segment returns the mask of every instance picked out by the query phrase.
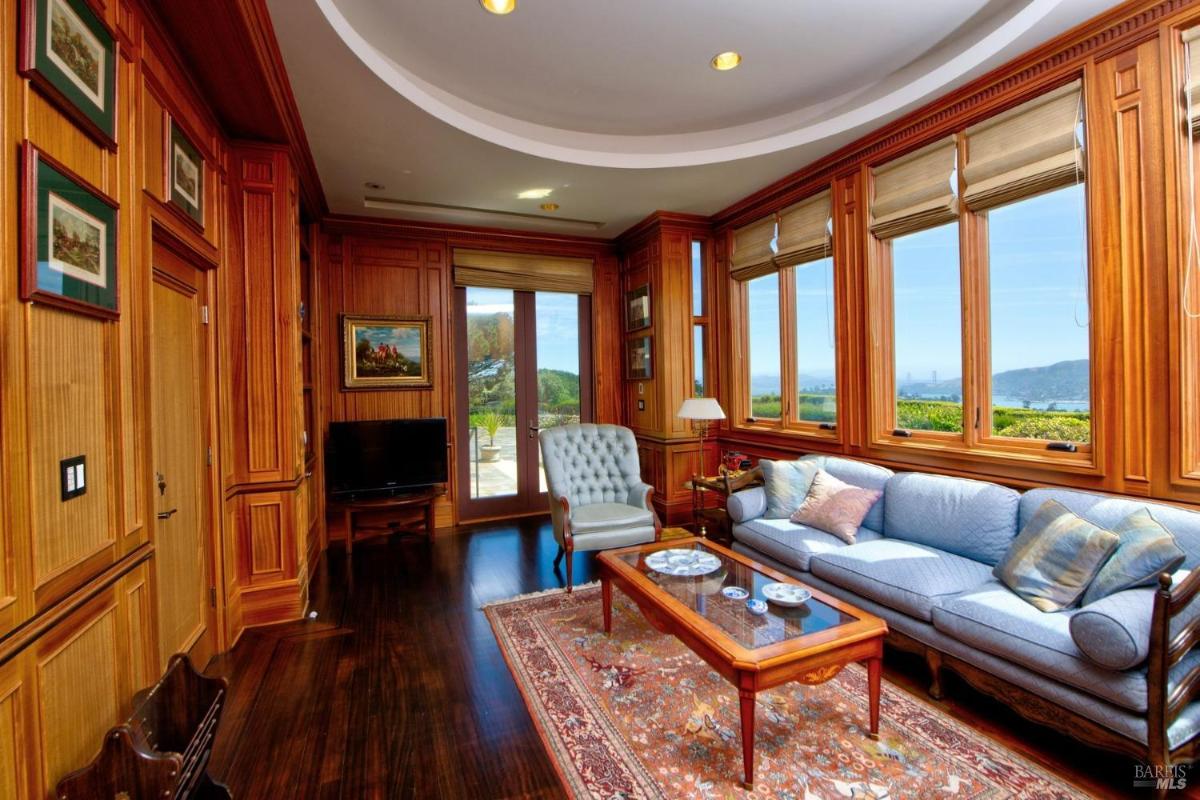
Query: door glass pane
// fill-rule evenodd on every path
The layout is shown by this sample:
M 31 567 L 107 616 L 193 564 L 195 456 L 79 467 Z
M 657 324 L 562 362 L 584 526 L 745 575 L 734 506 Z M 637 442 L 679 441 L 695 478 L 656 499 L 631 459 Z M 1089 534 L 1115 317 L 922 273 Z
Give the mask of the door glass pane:
M 797 362 L 797 419 L 810 422 L 836 422 L 836 358 L 833 301 L 833 258 L 826 258 L 798 265 L 793 268 L 796 300 Z
M 894 346 L 897 426 L 903 429 L 963 432 L 962 391 L 962 335 L 958 224 L 953 223 L 895 238 L 891 241 L 894 309 Z
M 704 368 L 705 364 L 704 341 L 704 335 L 705 325 L 693 325 L 694 332 L 693 353 L 693 363 L 694 377 L 693 396 L 703 398 L 706 394 L 706 384 Z
M 538 396 L 537 427 L 545 428 L 581 422 L 581 388 L 579 354 L 579 297 L 573 294 L 538 292 L 535 298 Z M 547 491 L 540 447 L 538 469 L 540 492 Z
M 514 324 L 514 296 L 513 291 L 470 287 L 466 289 L 467 327 L 468 456 L 470 463 L 470 497 L 478 498 L 514 495 L 518 490 L 518 467 L 514 421 L 516 409 Z
M 761 419 L 780 419 L 782 392 L 780 342 L 779 279 L 777 272 L 747 281 L 747 306 L 749 359 L 749 379 L 751 416 Z
M 1005 437 L 1087 443 L 1091 440 L 1088 297 L 1083 185 L 1071 186 L 991 210 L 988 219 L 993 435 Z

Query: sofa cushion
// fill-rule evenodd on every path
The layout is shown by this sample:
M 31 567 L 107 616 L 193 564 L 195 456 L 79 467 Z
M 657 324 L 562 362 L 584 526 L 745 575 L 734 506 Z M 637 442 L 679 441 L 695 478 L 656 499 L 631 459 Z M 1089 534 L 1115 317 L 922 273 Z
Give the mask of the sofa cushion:
M 1043 488 L 1028 491 L 1021 497 L 1019 526 L 1023 527 L 1046 499 L 1054 499 L 1073 512 L 1102 528 L 1112 530 L 1131 514 L 1141 509 L 1149 509 L 1156 521 L 1172 532 L 1178 545 L 1187 556 L 1182 568 L 1193 569 L 1200 565 L 1200 513 L 1169 505 L 1066 489 Z
M 1082 655 L 1071 635 L 1070 624 L 1075 611 L 1053 614 L 1042 613 L 1014 594 L 997 580 L 975 590 L 946 602 L 932 612 L 935 628 L 965 643 L 1134 711 L 1141 712 L 1146 709 L 1146 679 L 1144 671 L 1114 671 L 1094 664 Z
M 760 518 L 733 526 L 733 535 L 736 540 L 788 566 L 805 571 L 809 570 L 810 560 L 814 554 L 833 552 L 848 546 L 845 542 L 833 535 L 824 531 L 793 523 L 788 520 L 771 520 Z M 881 534 L 866 528 L 860 528 L 857 533 L 858 542 L 870 541 L 881 538 Z
M 1142 508 L 1127 517 L 1111 531 L 1119 537 L 1118 547 L 1085 591 L 1081 602 L 1084 606 L 1123 590 L 1144 586 L 1153 586 L 1162 572 L 1173 573 L 1187 557 L 1176 543 L 1171 533 L 1156 521 L 1147 508 Z
M 1113 670 L 1130 669 L 1142 663 L 1148 655 L 1150 630 L 1155 589 L 1139 588 L 1115 593 L 1082 608 L 1071 614 L 1069 628 L 1073 641 L 1082 654 L 1098 665 Z
M 757 463 L 763 474 L 766 497 L 766 508 L 762 516 L 771 519 L 789 517 L 804 501 L 817 470 L 816 465 L 803 461 L 774 461 L 763 459 Z
M 891 470 L 869 463 L 841 457 L 816 455 L 806 455 L 800 461 L 814 464 L 845 483 L 858 487 L 882 491 L 894 474 Z M 884 509 L 885 499 L 881 497 L 872 507 L 862 522 L 862 526 L 880 533 L 884 533 Z
M 992 483 L 919 473 L 900 473 L 888 481 L 885 492 L 884 532 L 886 536 L 920 543 L 994 566 L 1005 553 L 1017 533 L 1017 512 L 1020 496 L 1016 491 Z
M 1116 534 L 1098 527 L 1071 512 L 1055 500 L 1047 500 L 1014 541 L 1002 560 L 994 569 L 994 575 L 1017 594 L 1043 612 L 1055 612 L 1076 605 L 1087 587 L 1116 548 L 1119 540 Z
M 760 486 L 735 492 L 726 499 L 726 511 L 734 523 L 746 522 L 761 517 L 765 514 L 767 505 L 765 489 Z
M 988 565 L 915 543 L 884 538 L 845 547 L 837 551 L 815 555 L 810 560 L 810 571 L 831 582 L 919 619 L 930 621 L 932 608 L 943 601 L 975 588 L 988 581 L 991 572 Z
M 857 531 L 866 515 L 874 504 L 882 495 L 881 491 L 853 486 L 838 479 L 821 469 L 814 478 L 809 492 L 803 503 L 789 518 L 793 522 L 827 531 L 850 545 L 855 543 Z
M 571 515 L 571 526 L 573 534 L 584 534 L 601 531 L 610 531 L 644 527 L 648 525 L 653 526 L 653 515 L 651 511 L 621 503 L 595 503 L 573 508 Z

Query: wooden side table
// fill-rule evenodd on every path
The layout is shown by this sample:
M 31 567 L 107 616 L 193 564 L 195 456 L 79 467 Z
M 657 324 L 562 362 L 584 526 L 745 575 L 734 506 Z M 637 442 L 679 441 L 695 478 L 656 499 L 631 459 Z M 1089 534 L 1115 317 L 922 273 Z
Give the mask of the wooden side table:
M 692 505 L 693 523 L 700 535 L 707 536 L 707 522 L 711 521 L 720 526 L 724 538 L 729 538 L 729 520 L 724 508 L 724 503 L 732 493 L 763 483 L 763 476 L 761 470 L 756 468 L 736 473 L 726 473 L 716 476 L 696 476 L 684 485 L 692 491 Z M 714 508 L 709 508 L 706 499 L 709 493 L 720 498 L 721 504 Z
M 421 491 L 392 496 L 355 500 L 332 501 L 331 506 L 342 513 L 346 532 L 346 552 L 351 555 L 355 538 L 355 514 L 366 512 L 393 511 L 407 509 L 418 509 L 423 511 L 424 519 L 424 532 L 432 540 L 435 527 L 435 501 L 447 493 L 444 485 Z M 386 527 L 373 526 L 369 529 L 372 533 L 359 538 L 364 539 L 392 533 L 395 529 L 395 525 Z

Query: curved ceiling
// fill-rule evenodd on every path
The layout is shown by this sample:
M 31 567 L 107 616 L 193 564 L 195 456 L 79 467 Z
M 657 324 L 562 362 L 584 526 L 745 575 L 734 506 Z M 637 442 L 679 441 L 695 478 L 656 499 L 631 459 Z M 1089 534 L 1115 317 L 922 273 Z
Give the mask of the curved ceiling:
M 338 213 L 613 236 L 656 209 L 709 215 L 1102 11 L 1112 0 L 846 0 L 836 4 L 797 0 L 570 0 L 520 0 L 517 12 L 502 18 L 483 12 L 477 0 L 266 0 L 330 209 Z M 707 65 L 714 52 L 734 47 L 744 52 L 744 66 L 719 74 Z M 538 186 L 553 189 L 554 214 L 539 210 L 540 199 L 519 199 L 519 192 Z
M 316 0 L 327 21 L 353 53 L 393 90 L 444 122 L 473 135 L 531 155 L 596 166 L 650 168 L 715 163 L 774 152 L 821 139 L 873 120 L 944 89 L 1041 23 L 1064 0 L 923 0 L 917 3 L 846 0 L 836 5 L 786 0 L 757 0 L 752 4 L 697 0 L 615 0 L 606 3 L 522 0 L 516 12 L 505 16 L 488 15 L 475 2 L 385 3 L 374 0 Z M 707 66 L 714 53 L 732 49 L 744 55 L 742 67 L 722 74 Z

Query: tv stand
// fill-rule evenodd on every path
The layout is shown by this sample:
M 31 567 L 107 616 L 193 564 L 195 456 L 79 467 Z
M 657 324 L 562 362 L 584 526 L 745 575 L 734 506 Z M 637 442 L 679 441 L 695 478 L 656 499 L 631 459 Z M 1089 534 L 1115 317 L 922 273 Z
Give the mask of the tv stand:
M 366 498 L 348 498 L 331 501 L 331 507 L 342 512 L 346 534 L 346 553 L 352 555 L 356 531 L 354 515 L 365 512 L 380 512 L 410 510 L 422 510 L 424 515 L 424 533 L 432 540 L 435 527 L 434 505 L 436 500 L 446 494 L 445 486 L 439 485 L 425 489 L 386 496 L 378 496 Z M 382 535 L 389 535 L 400 528 L 393 522 L 387 525 L 359 526 L 358 530 L 371 531 L 366 535 L 358 537 L 360 540 Z

